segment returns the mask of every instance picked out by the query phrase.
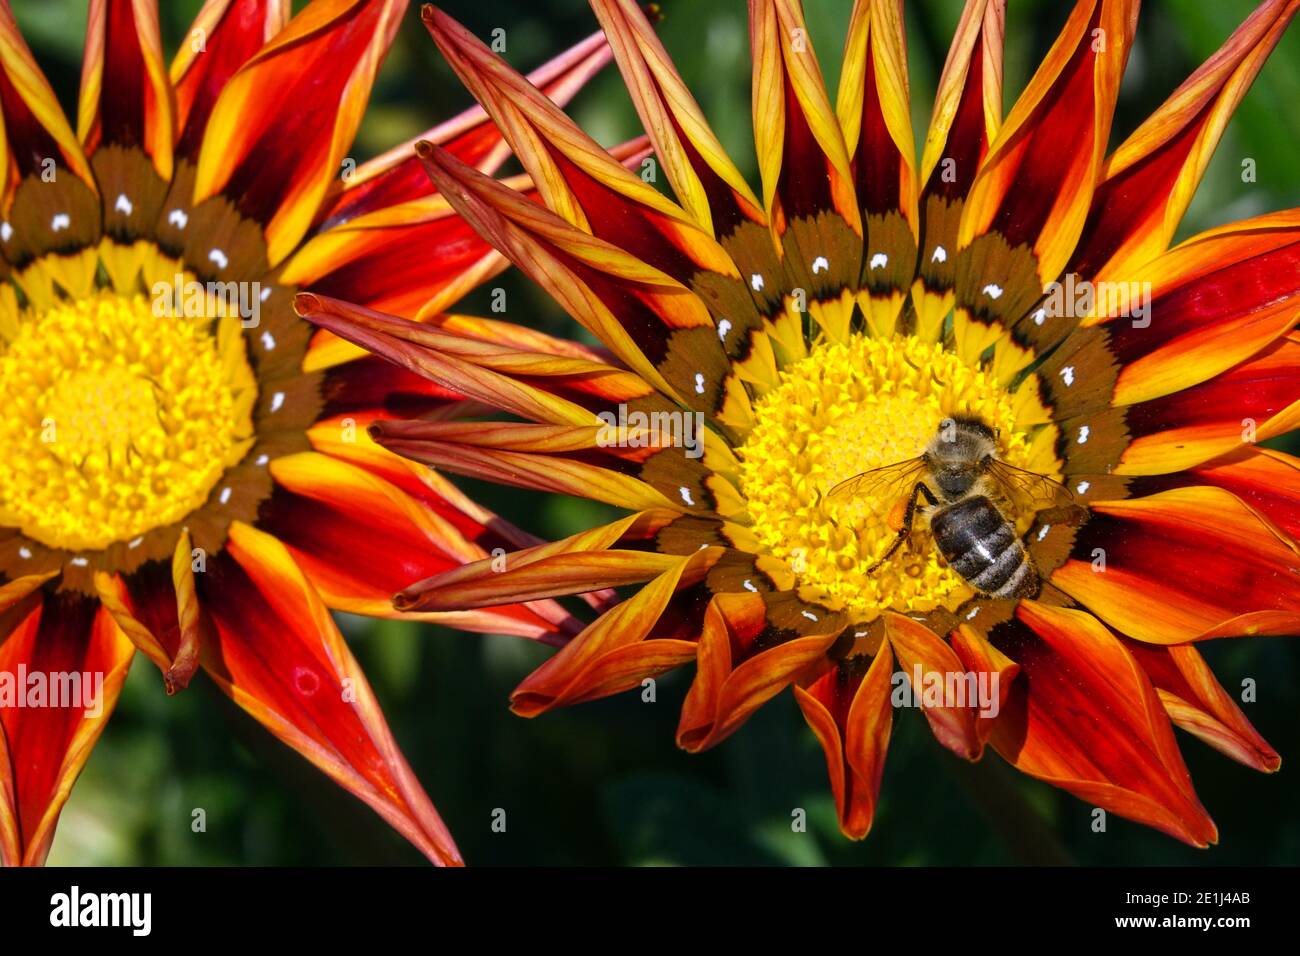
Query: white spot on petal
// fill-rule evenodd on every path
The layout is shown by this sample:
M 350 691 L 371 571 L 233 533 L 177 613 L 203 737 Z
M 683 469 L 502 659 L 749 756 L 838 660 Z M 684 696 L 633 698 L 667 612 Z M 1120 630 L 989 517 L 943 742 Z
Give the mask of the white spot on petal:
M 732 323 L 726 319 L 721 319 L 718 324 L 718 333 L 720 341 L 725 341 L 727 335 L 732 327 Z
M 227 256 L 221 249 L 212 249 L 208 255 L 208 259 L 217 265 L 219 269 L 223 269 L 227 267 L 229 261 Z
M 255 461 L 255 465 L 260 466 L 266 466 L 269 462 L 269 456 L 265 454 L 260 454 Z
M 684 503 L 689 506 L 694 506 L 695 504 L 689 488 L 683 486 L 678 489 Z
M 969 621 L 975 618 L 981 609 L 980 606 L 976 606 L 967 614 L 965 619 Z
M 260 301 L 265 302 L 269 297 L 273 291 L 271 287 L 267 287 L 262 289 L 260 293 Z
M 931 262 L 945 263 L 947 259 L 947 254 L 945 249 L 942 245 L 937 245 L 932 252 Z
M 228 504 L 232 496 L 232 488 L 226 487 L 220 492 L 219 500 L 222 505 Z
M 116 200 L 114 209 L 129 217 L 133 211 L 133 205 L 125 193 L 120 193 Z
M 1077 443 L 1082 444 L 1086 443 L 1089 437 L 1090 431 L 1089 426 L 1085 425 L 1080 427 L 1078 434 Z
M 263 346 L 267 351 L 271 351 L 275 349 L 277 344 L 272 334 L 268 331 L 262 333 L 261 339 Z
M 1081 494 L 1085 494 L 1090 487 L 1090 482 L 1086 481 L 1080 481 L 1076 487 L 1076 493 Z
M 51 221 L 51 227 L 52 231 L 57 232 L 70 227 L 71 221 L 70 216 L 65 213 L 59 213 L 54 215 Z
M 0 241 L 6 242 L 12 237 L 14 230 L 10 223 L 6 221 L 0 224 Z
M 991 283 L 983 287 L 982 291 L 992 299 L 996 300 L 996 299 L 1000 298 L 1004 290 L 996 284 Z
M 1049 525 L 1045 525 L 1038 531 L 1037 539 L 1039 542 L 1043 541 L 1046 536 L 1050 530 L 1051 526 Z
M 275 392 L 272 397 L 270 407 L 270 411 L 273 413 L 278 411 L 283 406 L 285 399 L 285 394 L 282 392 Z
M 75 566 L 80 567 L 86 567 L 89 563 L 88 559 L 84 557 L 79 556 L 71 559 L 70 563 Z
M 757 593 L 758 590 L 756 586 L 754 586 L 751 580 L 745 579 L 743 582 L 743 586 L 749 591 Z
M 764 286 L 764 280 L 762 274 L 751 274 L 751 286 L 754 291 L 761 291 Z
M 871 258 L 869 262 L 869 268 L 873 269 L 886 267 L 888 263 L 888 256 L 883 253 L 876 253 Z
M 1033 318 L 1036 325 L 1041 327 L 1045 322 L 1046 316 L 1046 312 L 1045 308 L 1041 308 L 1035 312 Z
M 186 213 L 179 209 L 172 209 L 168 215 L 168 223 L 174 225 L 179 229 L 184 229 L 188 221 L 188 217 Z
M 811 612 L 805 610 L 801 612 L 802 616 L 814 622 L 820 620 L 817 616 Z
M 818 256 L 813 262 L 811 268 L 813 274 L 815 275 L 820 272 L 829 270 L 829 263 L 826 257 L 822 256 Z
M 703 374 L 697 372 L 695 375 L 695 392 L 698 394 L 704 394 L 705 390 L 705 379 Z
M 132 550 L 138 548 L 142 544 L 144 540 L 143 536 L 134 539 L 128 543 L 128 548 Z
M 1072 386 L 1074 381 L 1074 366 L 1067 366 L 1060 370 L 1060 374 L 1064 382 L 1067 387 Z
M 19 548 L 19 554 L 21 558 L 25 559 L 29 559 L 33 556 L 31 550 L 24 546 Z

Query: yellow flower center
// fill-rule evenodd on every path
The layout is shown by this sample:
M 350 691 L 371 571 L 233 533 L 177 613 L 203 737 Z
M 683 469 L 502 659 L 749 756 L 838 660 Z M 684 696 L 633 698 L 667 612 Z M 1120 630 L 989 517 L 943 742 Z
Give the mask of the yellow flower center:
M 941 560 L 922 519 L 896 554 L 869 575 L 865 570 L 883 556 L 897 535 L 902 510 L 897 507 L 912 491 L 911 483 L 896 485 L 880 496 L 828 501 L 824 496 L 836 484 L 861 472 L 917 457 L 937 434 L 941 422 L 952 415 L 977 417 L 999 432 L 1000 458 L 1015 466 L 1054 475 L 1056 464 L 1027 433 L 1017 430 L 1013 396 L 985 371 L 971 367 L 941 346 L 910 338 L 876 339 L 853 334 L 846 343 L 820 343 L 806 357 L 783 370 L 780 383 L 757 402 L 755 424 L 741 450 L 743 488 L 754 533 L 764 548 L 790 565 L 802 584 L 818 587 L 863 619 L 873 619 L 882 609 L 923 613 L 941 606 L 952 610 L 976 593 Z M 1017 515 L 1022 533 L 1033 518 Z
M 0 524 L 19 528 L 25 535 L 51 547 L 72 550 L 101 549 L 179 520 L 203 504 L 226 468 L 244 456 L 252 433 L 252 378 L 235 319 L 222 319 L 219 335 L 213 322 L 156 315 L 147 297 L 102 291 L 78 300 L 59 300 L 42 312 L 22 316 L 10 341 L 0 335 Z

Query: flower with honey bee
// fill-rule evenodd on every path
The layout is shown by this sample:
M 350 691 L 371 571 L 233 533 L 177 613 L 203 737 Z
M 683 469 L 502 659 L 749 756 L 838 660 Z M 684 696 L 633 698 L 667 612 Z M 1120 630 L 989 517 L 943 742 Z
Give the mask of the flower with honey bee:
M 631 512 L 613 523 L 413 583 L 394 598 L 400 610 L 428 613 L 579 594 L 596 597 L 603 612 L 517 687 L 512 708 L 526 717 L 628 689 L 691 661 L 697 666 L 678 724 L 678 744 L 693 752 L 716 746 L 772 697 L 790 688 L 823 749 L 843 833 L 861 839 L 872 825 L 891 728 L 894 670 L 941 685 L 963 675 L 1000 690 L 993 707 L 928 695 L 921 706 L 939 742 L 972 761 L 991 748 L 1023 772 L 1196 846 L 1216 841 L 1217 829 L 1195 793 L 1173 733 L 1176 725 L 1246 765 L 1271 772 L 1280 761 L 1216 680 L 1195 645 L 1215 637 L 1293 633 L 1300 627 L 1300 461 L 1255 444 L 1293 429 L 1300 406 L 1300 212 L 1285 211 L 1213 229 L 1172 247 L 1174 233 L 1228 119 L 1296 11 L 1295 0 L 1267 0 L 1131 135 L 1108 154 L 1113 112 L 1138 20 L 1135 0 L 1077 0 L 1043 62 L 1003 116 L 1003 1 L 968 0 L 956 30 L 918 162 L 912 130 L 901 0 L 857 0 L 851 12 L 837 96 L 827 92 L 798 0 L 749 0 L 753 115 L 761 188 L 755 192 L 728 157 L 635 0 L 592 0 L 675 201 L 614 160 L 547 99 L 444 13 L 426 6 L 424 17 L 442 53 L 501 129 L 540 191 L 539 206 L 430 143 L 416 146 L 432 180 L 467 221 L 550 294 L 601 344 L 474 340 L 322 296 L 299 296 L 301 314 L 417 374 L 506 413 L 502 421 L 380 421 L 371 429 L 382 446 L 421 463 L 518 487 L 588 497 Z M 1012 495 L 998 506 L 969 469 L 999 467 L 1065 493 Z M 884 493 L 831 494 L 842 482 L 902 464 L 909 481 Z M 962 423 L 979 452 L 948 463 L 931 445 L 946 419 Z M 680 442 L 692 415 L 706 420 L 696 456 Z M 974 486 L 983 502 L 960 516 L 955 505 Z M 911 494 L 911 523 L 900 528 L 896 505 Z M 622 440 L 608 440 L 615 409 Z
M 408 581 L 532 540 L 468 501 L 441 477 L 385 452 L 366 439 L 365 425 L 398 410 L 419 415 L 455 407 L 456 397 L 414 375 L 396 376 L 385 364 L 299 320 L 290 306 L 298 289 L 320 290 L 493 338 L 478 320 L 441 315 L 460 295 L 507 265 L 432 189 L 408 142 L 359 167 L 346 157 L 379 67 L 407 8 L 406 0 L 316 0 L 291 17 L 289 0 L 207 0 L 169 68 L 164 64 L 157 4 L 149 0 L 91 0 L 76 128 L 71 127 L 4 1 L 0 6 L 0 417 L 0 863 L 43 863 L 68 793 L 105 726 L 137 650 L 158 666 L 169 694 L 184 688 L 199 669 L 270 731 L 364 801 L 435 863 L 460 862 L 454 842 L 401 754 L 367 683 L 327 610 L 391 616 L 390 592 Z M 577 627 L 553 601 L 429 615 L 466 628 L 548 639 Z M 496 167 L 508 151 L 485 114 L 475 108 L 425 135 L 485 171 Z M 562 101 L 610 58 L 604 38 L 595 36 L 534 73 L 534 80 Z M 87 678 L 96 698 L 41 691 Z

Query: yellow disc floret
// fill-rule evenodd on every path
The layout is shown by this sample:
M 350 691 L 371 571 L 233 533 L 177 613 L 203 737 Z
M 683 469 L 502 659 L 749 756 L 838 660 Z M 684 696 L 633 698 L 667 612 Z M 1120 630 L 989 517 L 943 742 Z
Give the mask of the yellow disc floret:
M 51 547 L 78 551 L 100 549 L 180 520 L 203 504 L 225 470 L 243 456 L 250 442 L 255 387 L 235 322 L 223 318 L 219 335 L 211 321 L 157 315 L 148 298 L 103 291 L 77 300 L 59 300 L 41 312 L 23 315 L 11 340 L 0 339 L 0 524 L 19 528 L 24 535 Z
M 757 402 L 755 424 L 741 450 L 743 485 L 753 532 L 763 547 L 788 563 L 803 584 L 820 588 L 866 620 L 884 610 L 927 612 L 941 606 L 952 610 L 975 592 L 940 560 L 923 522 L 918 522 L 908 542 L 871 575 L 864 572 L 885 553 L 898 532 L 899 502 L 913 489 L 900 485 L 885 496 L 828 502 L 824 496 L 834 485 L 858 473 L 918 456 L 935 436 L 941 421 L 952 415 L 975 416 L 1000 432 L 1001 457 L 1010 464 L 1033 470 L 1051 470 L 1038 461 L 1026 434 L 1016 428 L 1013 396 L 985 370 L 970 367 L 941 346 L 909 338 L 876 339 L 854 334 L 845 343 L 820 343 L 808 356 L 783 370 L 780 383 Z

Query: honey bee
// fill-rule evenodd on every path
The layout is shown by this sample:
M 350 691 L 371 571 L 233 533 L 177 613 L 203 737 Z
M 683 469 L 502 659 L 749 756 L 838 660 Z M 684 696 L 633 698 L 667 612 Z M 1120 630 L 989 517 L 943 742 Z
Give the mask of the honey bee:
M 906 495 L 898 504 L 904 507 L 901 526 L 886 553 L 865 571 L 873 574 L 908 539 L 918 515 L 927 523 L 944 562 L 982 596 L 1011 599 L 1036 596 L 1042 586 L 1039 573 L 1016 531 L 1015 522 L 1021 516 L 1051 509 L 1054 519 L 1077 525 L 1087 513 L 1068 488 L 1048 477 L 1012 466 L 1000 459 L 996 432 L 979 418 L 953 418 L 942 421 L 937 434 L 920 456 L 859 474 L 832 487 L 828 500 Z

